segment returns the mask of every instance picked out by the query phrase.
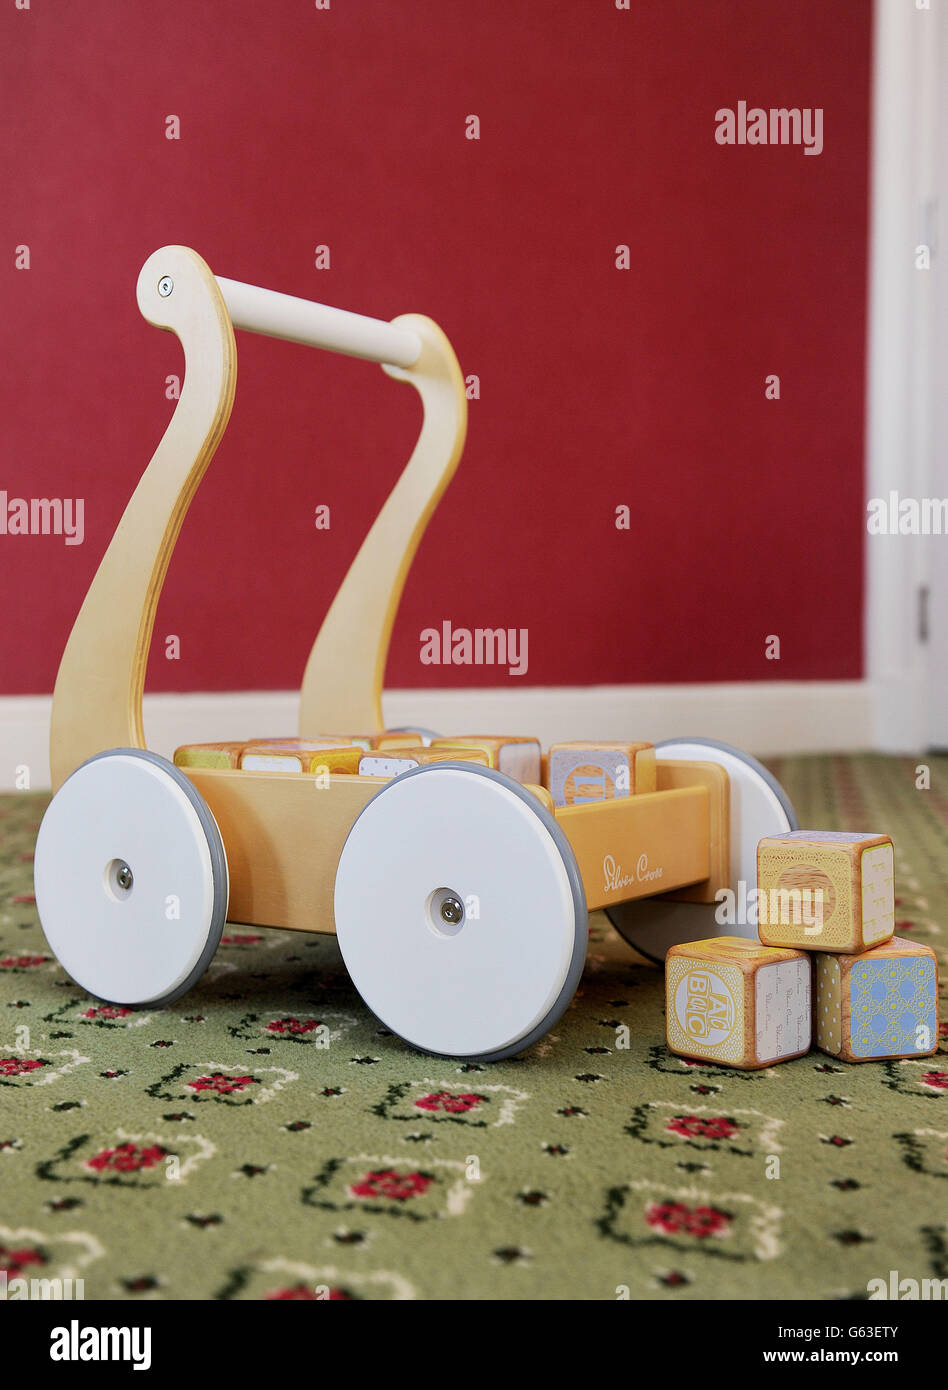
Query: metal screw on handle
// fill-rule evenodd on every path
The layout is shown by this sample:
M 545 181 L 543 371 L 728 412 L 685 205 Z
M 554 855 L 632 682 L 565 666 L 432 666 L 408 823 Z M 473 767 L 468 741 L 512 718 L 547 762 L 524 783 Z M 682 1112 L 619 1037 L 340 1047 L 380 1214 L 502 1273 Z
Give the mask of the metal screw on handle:
M 157 287 L 160 297 L 168 297 L 172 293 L 174 286 L 173 280 L 170 276 L 166 275 L 159 280 Z

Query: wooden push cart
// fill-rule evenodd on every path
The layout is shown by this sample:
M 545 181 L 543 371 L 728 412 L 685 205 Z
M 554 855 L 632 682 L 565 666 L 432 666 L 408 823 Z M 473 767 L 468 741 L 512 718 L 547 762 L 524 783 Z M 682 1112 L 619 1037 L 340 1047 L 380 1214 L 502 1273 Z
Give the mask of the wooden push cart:
M 37 838 L 34 881 L 40 918 L 51 947 L 68 973 L 94 996 L 132 1006 L 167 1004 L 195 984 L 215 952 L 225 921 L 337 934 L 348 971 L 366 1003 L 392 1031 L 427 1053 L 494 1060 L 521 1052 L 556 1023 L 576 991 L 585 960 L 588 911 L 602 907 L 633 946 L 659 960 L 674 942 L 716 933 L 712 914 L 718 891 L 754 877 L 757 840 L 796 827 L 792 807 L 774 779 L 752 759 L 723 745 L 692 739 L 659 745 L 656 791 L 554 810 L 548 791 L 463 760 L 434 763 L 389 779 L 341 773 L 319 781 L 289 772 L 178 767 L 145 748 L 142 717 L 144 675 L 159 592 L 185 513 L 229 420 L 236 381 L 235 327 L 368 359 L 419 392 L 425 418 L 412 455 L 354 559 L 315 640 L 302 683 L 299 736 L 312 739 L 355 728 L 382 731 L 381 687 L 395 612 L 419 539 L 459 461 L 466 430 L 465 385 L 451 345 L 431 319 L 411 314 L 386 323 L 217 277 L 194 250 L 169 245 L 148 258 L 138 280 L 138 304 L 146 320 L 179 336 L 185 352 L 186 379 L 173 417 L 115 532 L 79 612 L 60 665 L 50 722 L 53 797 Z

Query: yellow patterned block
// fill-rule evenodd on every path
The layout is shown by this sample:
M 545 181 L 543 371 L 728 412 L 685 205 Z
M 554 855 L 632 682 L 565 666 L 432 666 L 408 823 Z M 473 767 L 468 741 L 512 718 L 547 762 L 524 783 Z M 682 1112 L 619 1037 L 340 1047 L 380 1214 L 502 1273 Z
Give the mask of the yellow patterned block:
M 183 745 L 174 752 L 174 765 L 185 768 L 237 768 L 246 742 L 231 742 Z
M 445 748 L 458 750 L 454 756 L 463 757 L 465 749 L 473 749 L 483 752 L 487 759 L 487 765 L 522 783 L 539 784 L 541 780 L 541 750 L 539 740 L 530 736 L 492 736 L 466 735 L 432 739 L 431 748 Z
M 816 958 L 815 1030 L 817 1047 L 847 1062 L 930 1055 L 938 1046 L 937 994 L 938 986 L 937 964 L 934 951 L 925 945 L 894 936 L 881 945 L 856 955 L 818 954 Z
M 796 947 L 823 952 L 858 953 L 889 939 L 894 931 L 894 848 L 890 837 L 882 834 L 800 830 L 761 839 L 757 851 L 759 939 L 767 945 Z
M 572 741 L 553 744 L 549 751 L 548 784 L 556 806 L 577 805 L 656 791 L 656 761 L 654 745 L 643 742 L 616 742 Z
M 811 1044 L 811 967 L 809 957 L 799 950 L 772 948 L 744 938 L 720 937 L 670 947 L 666 959 L 666 1036 L 669 1049 L 679 1055 L 743 1069 L 755 1069 L 805 1054 Z

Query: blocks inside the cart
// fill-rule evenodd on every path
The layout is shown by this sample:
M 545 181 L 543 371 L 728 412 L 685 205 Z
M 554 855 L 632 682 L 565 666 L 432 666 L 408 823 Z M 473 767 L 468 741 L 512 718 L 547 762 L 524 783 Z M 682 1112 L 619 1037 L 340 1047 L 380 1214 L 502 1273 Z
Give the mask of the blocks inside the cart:
M 281 741 L 269 740 L 248 743 L 241 754 L 240 766 L 243 771 L 269 771 L 312 774 L 331 773 L 356 775 L 364 750 L 341 740 L 310 740 L 290 739 Z
M 890 938 L 894 931 L 894 848 L 890 837 L 884 834 L 798 830 L 760 840 L 757 853 L 758 897 L 758 934 L 763 944 L 795 947 L 824 952 L 859 953 Z
M 816 959 L 815 1029 L 817 1047 L 846 1062 L 925 1056 L 936 1051 L 938 1043 L 937 1004 L 938 977 L 935 953 L 929 946 L 894 936 L 882 944 L 858 954 L 818 953 Z
M 669 1050 L 685 1057 L 743 1069 L 756 1069 L 805 1054 L 810 1049 L 812 1021 L 811 964 L 807 954 L 791 948 L 772 948 L 744 938 L 723 936 L 670 947 L 666 960 L 666 1036 Z
M 239 767 L 241 755 L 245 746 L 243 741 L 224 742 L 186 745 L 175 750 L 173 761 L 176 765 L 183 768 L 202 768 L 223 769 Z
M 390 732 L 384 731 L 377 733 L 345 735 L 344 738 L 346 743 L 358 746 L 367 752 L 377 749 L 388 748 L 408 748 L 418 746 L 420 741 L 417 732 Z
M 656 791 L 656 762 L 654 745 L 643 742 L 616 742 L 572 741 L 554 744 L 549 749 L 548 784 L 556 806 L 578 805 Z
M 539 784 L 541 780 L 541 750 L 539 740 L 531 736 L 495 736 L 464 735 L 434 738 L 431 743 L 431 748 L 455 750 L 454 756 L 464 757 L 464 750 L 471 749 L 485 753 L 487 765 L 523 783 Z
M 381 748 L 368 753 L 362 753 L 358 769 L 360 775 L 393 778 L 418 767 L 448 761 L 463 761 L 485 766 L 489 766 L 487 754 L 483 750 L 467 747 L 463 749 L 418 746 L 414 747 Z
M 321 772 L 357 774 L 361 755 L 376 749 L 414 748 L 418 743 L 418 734 L 383 731 L 357 735 L 330 735 L 313 739 L 302 739 L 288 735 L 282 737 L 183 745 L 174 752 L 174 764 L 183 768 L 240 769 L 246 771 L 274 771 L 312 774 Z

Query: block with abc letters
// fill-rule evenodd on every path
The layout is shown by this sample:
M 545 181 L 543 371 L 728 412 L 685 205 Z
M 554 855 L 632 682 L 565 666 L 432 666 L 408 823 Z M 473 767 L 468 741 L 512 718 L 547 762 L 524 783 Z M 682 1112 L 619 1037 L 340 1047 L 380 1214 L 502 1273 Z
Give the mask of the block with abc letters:
M 743 1069 L 756 1069 L 806 1054 L 811 1045 L 811 962 L 804 952 L 790 948 L 773 948 L 745 938 L 725 936 L 671 946 L 666 957 L 666 1036 L 669 1050 L 685 1057 Z
M 656 791 L 656 763 L 654 745 L 642 742 L 617 742 L 573 741 L 552 744 L 549 751 L 548 787 L 557 806 L 576 805 Z
M 816 980 L 814 1007 L 816 1046 L 847 1063 L 934 1054 L 938 1044 L 937 996 L 938 979 L 936 955 L 929 946 L 894 936 L 882 944 L 858 954 L 819 953 L 815 956 Z
M 760 840 L 757 853 L 758 931 L 761 942 L 775 946 L 790 946 L 821 952 L 859 953 L 890 938 L 894 930 L 894 848 L 891 838 L 886 834 L 797 830 Z

